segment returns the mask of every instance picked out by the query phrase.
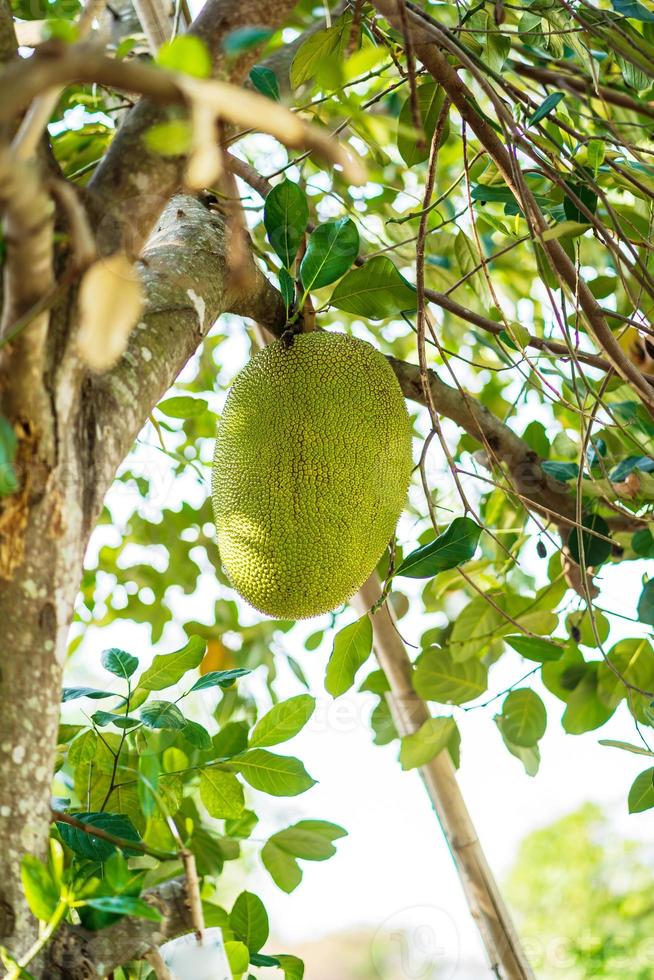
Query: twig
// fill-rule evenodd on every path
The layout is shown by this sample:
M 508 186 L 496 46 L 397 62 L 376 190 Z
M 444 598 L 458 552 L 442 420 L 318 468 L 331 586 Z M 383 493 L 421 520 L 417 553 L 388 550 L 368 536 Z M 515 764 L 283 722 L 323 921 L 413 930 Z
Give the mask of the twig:
M 136 851 L 163 861 L 172 861 L 177 857 L 176 853 L 161 851 L 151 847 L 142 842 L 119 837 L 101 828 L 80 820 L 69 814 L 51 807 L 51 819 L 56 822 L 66 824 L 86 834 L 108 842 L 121 849 Z

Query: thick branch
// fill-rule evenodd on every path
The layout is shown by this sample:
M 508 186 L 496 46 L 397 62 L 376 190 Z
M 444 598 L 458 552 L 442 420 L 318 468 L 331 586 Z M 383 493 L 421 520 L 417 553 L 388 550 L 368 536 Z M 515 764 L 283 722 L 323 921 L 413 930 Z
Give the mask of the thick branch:
M 168 200 L 180 187 L 185 160 L 178 157 L 163 157 L 149 150 L 143 138 L 148 129 L 167 118 L 167 114 L 150 101 L 142 100 L 127 115 L 116 137 L 90 182 L 90 189 L 94 197 L 97 214 L 101 217 L 111 213 L 114 217 L 116 233 L 115 248 L 122 237 L 127 237 L 133 252 L 138 254 Z M 225 76 L 235 83 L 242 82 L 257 59 L 260 48 L 248 49 L 235 59 L 227 60 L 222 43 L 227 34 L 242 27 L 254 25 L 276 29 L 283 24 L 295 5 L 296 0 L 208 0 L 190 30 L 207 44 L 212 58 L 215 77 Z
M 162 917 L 161 921 L 156 923 L 140 918 L 126 918 L 105 929 L 91 932 L 80 927 L 65 926 L 55 937 L 49 949 L 48 961 L 44 974 L 50 980 L 97 980 L 108 976 L 117 968 L 131 960 L 144 958 L 148 951 L 181 934 L 192 931 L 193 925 L 187 903 L 184 879 L 174 879 L 145 892 L 142 897 L 159 911 Z

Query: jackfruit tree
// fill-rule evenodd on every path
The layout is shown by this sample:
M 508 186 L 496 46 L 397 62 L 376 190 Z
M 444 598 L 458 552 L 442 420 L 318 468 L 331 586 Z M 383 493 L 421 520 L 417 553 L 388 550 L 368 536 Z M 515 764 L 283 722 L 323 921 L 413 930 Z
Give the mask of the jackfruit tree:
M 650 528 L 654 488 L 654 265 L 654 8 L 649 0 L 466 0 L 455 5 L 419 0 L 206 0 L 205 4 L 156 0 L 0 0 L 0 186 L 2 289 L 0 332 L 0 952 L 6 976 L 61 979 L 166 976 L 160 946 L 171 937 L 221 927 L 233 976 L 254 977 L 260 968 L 301 979 L 301 960 L 270 945 L 267 909 L 248 887 L 228 901 L 222 868 L 248 851 L 242 874 L 256 861 L 285 893 L 301 886 L 302 861 L 330 858 L 345 833 L 335 810 L 286 825 L 274 799 L 308 793 L 315 782 L 301 759 L 275 750 L 308 724 L 316 703 L 303 664 L 327 655 L 324 689 L 334 699 L 356 689 L 376 703 L 369 722 L 376 744 L 396 743 L 402 769 L 419 769 L 452 852 L 495 976 L 534 976 L 458 789 L 455 768 L 476 753 L 464 715 L 482 715 L 490 739 L 535 777 L 548 725 L 574 736 L 597 732 L 597 765 L 611 752 L 640 767 L 616 789 L 633 813 L 654 807 L 653 724 L 654 539 Z M 263 842 L 255 829 L 262 804 L 278 829 Z M 278 674 L 296 687 L 280 701 Z

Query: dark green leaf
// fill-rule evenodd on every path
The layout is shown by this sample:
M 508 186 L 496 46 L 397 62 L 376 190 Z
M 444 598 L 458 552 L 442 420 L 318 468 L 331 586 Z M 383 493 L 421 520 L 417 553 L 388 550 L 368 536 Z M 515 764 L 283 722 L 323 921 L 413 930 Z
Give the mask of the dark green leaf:
M 409 577 L 422 578 L 430 577 L 438 573 L 457 566 L 471 559 L 475 552 L 482 529 L 469 517 L 459 517 L 452 522 L 445 532 L 432 541 L 408 555 L 401 563 L 395 574 Z
M 573 528 L 569 538 L 568 546 L 573 560 L 579 564 L 583 564 L 587 567 L 597 567 L 607 560 L 611 554 L 612 546 L 611 541 L 604 538 L 610 538 L 610 530 L 606 521 L 599 514 L 586 514 L 581 521 L 585 529 L 579 536 L 578 528 Z
M 190 693 L 208 689 L 217 686 L 223 688 L 231 687 L 237 679 L 252 672 L 245 668 L 234 668 L 229 670 L 219 671 L 212 671 L 200 677 L 194 684 L 188 693 Z
M 17 439 L 12 425 L 4 416 L 0 415 L 0 496 L 9 495 L 15 493 L 19 486 L 14 467 L 17 445 Z
M 106 840 L 96 837 L 91 833 L 58 821 L 57 826 L 62 840 L 73 852 L 82 857 L 97 861 L 104 861 L 115 852 L 116 847 Z M 75 819 L 88 826 L 97 828 L 123 840 L 131 840 L 138 843 L 141 839 L 139 834 L 130 819 L 126 815 L 118 813 L 96 812 L 82 812 L 74 814 Z M 124 853 L 139 853 L 125 849 Z
M 343 275 L 351 266 L 359 251 L 359 234 L 356 226 L 350 218 L 346 217 L 319 225 L 309 237 L 306 251 L 300 266 L 300 278 L 306 291 L 320 288 L 330 284 Z
M 434 82 L 424 82 L 417 87 L 417 99 L 419 112 L 423 128 L 423 133 L 416 133 L 413 127 L 413 115 L 410 98 L 407 98 L 399 113 L 397 143 L 398 151 L 409 168 L 428 159 L 430 144 L 442 109 L 444 98 L 444 90 Z M 448 132 L 444 132 L 445 139 Z
M 615 11 L 628 18 L 639 20 L 640 22 L 654 23 L 654 12 L 649 10 L 637 0 L 610 0 Z
M 546 118 L 556 107 L 565 96 L 563 92 L 553 92 L 545 98 L 537 110 L 533 113 L 529 119 L 529 125 L 534 125 Z
M 115 648 L 104 650 L 101 656 L 101 663 L 104 668 L 117 676 L 127 679 L 134 673 L 138 666 L 138 659 L 125 651 Z
M 578 464 L 573 462 L 568 463 L 555 460 L 544 460 L 541 464 L 543 470 L 555 479 L 561 482 L 566 482 L 572 479 L 577 479 L 579 472 Z
M 269 68 L 263 65 L 255 65 L 250 71 L 249 77 L 254 88 L 260 93 L 276 101 L 280 101 L 280 92 L 278 80 L 274 72 Z
M 112 724 L 117 727 L 123 729 L 129 729 L 134 727 L 139 724 L 139 719 L 121 714 L 104 711 L 97 711 L 91 717 L 96 726 L 100 727 L 104 727 Z
M 84 900 L 86 905 L 99 911 L 107 912 L 112 914 L 134 916 L 156 922 L 161 921 L 162 916 L 158 909 L 141 898 L 128 895 L 114 895 L 97 897 Z
M 111 697 L 120 697 L 114 692 L 104 691 L 92 688 L 84 687 L 71 687 L 67 688 L 63 688 L 62 695 L 62 703 L 78 699 L 84 697 L 95 700 L 105 699 Z
M 269 39 L 274 32 L 272 29 L 261 26 L 247 26 L 232 31 L 227 35 L 223 41 L 223 48 L 226 54 L 231 55 L 237 55 L 244 51 L 248 50 L 261 44 Z
M 264 210 L 264 223 L 270 244 L 287 269 L 291 267 L 294 261 L 301 241 L 306 230 L 309 218 L 309 211 L 305 192 L 296 184 L 286 179 L 271 190 L 266 199 Z
M 184 717 L 179 708 L 172 702 L 156 700 L 147 703 L 140 709 L 140 717 L 143 723 L 149 728 L 156 730 L 181 730 L 185 728 L 187 721 Z

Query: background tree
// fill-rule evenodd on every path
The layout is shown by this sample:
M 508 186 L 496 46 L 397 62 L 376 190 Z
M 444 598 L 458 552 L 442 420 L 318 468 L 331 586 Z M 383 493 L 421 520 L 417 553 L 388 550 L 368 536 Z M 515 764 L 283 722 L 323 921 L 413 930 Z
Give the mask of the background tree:
M 520 846 L 516 862 L 507 882 L 507 895 L 514 906 L 523 935 L 528 936 L 533 965 L 539 976 L 599 977 L 623 976 L 633 980 L 645 978 L 650 967 L 652 948 L 651 936 L 652 912 L 650 899 L 652 879 L 647 847 L 638 841 L 617 838 L 605 814 L 595 805 L 588 805 L 529 835 Z
M 176 874 L 190 851 L 201 870 L 216 872 L 252 819 L 219 833 L 207 818 L 241 820 L 242 780 L 257 782 L 251 754 L 274 743 L 252 730 L 254 707 L 225 670 L 265 665 L 274 688 L 275 661 L 293 647 L 291 624 L 253 622 L 228 592 L 212 537 L 206 491 L 216 387 L 228 384 L 244 352 L 212 325 L 225 312 L 247 318 L 274 337 L 295 326 L 354 330 L 387 354 L 415 414 L 419 467 L 398 543 L 380 569 L 388 602 L 371 617 L 381 666 L 362 682 L 380 698 L 373 720 L 377 741 L 396 737 L 387 696 L 391 685 L 404 767 L 421 766 L 469 888 L 489 898 L 475 904 L 494 967 L 508 976 L 530 976 L 478 848 L 458 849 L 452 814 L 460 705 L 488 706 L 507 747 L 533 774 L 547 717 L 536 687 L 541 681 L 566 705 L 562 724 L 571 735 L 601 726 L 624 700 L 638 730 L 631 750 L 647 755 L 654 662 L 643 630 L 607 649 L 609 619 L 597 606 L 594 579 L 604 563 L 653 557 L 650 357 L 652 254 L 651 74 L 654 12 L 645 4 L 613 0 L 611 8 L 540 0 L 527 8 L 500 3 L 429 7 L 391 0 L 346 4 L 325 17 L 308 3 L 208 0 L 186 37 L 184 2 L 170 15 L 153 3 L 135 4 L 156 68 L 130 13 L 61 3 L 38 6 L 19 0 L 13 10 L 0 2 L 3 251 L 1 609 L 4 632 L 0 726 L 0 934 L 10 975 L 27 956 L 33 975 L 88 977 L 143 955 L 165 935 L 197 924 L 179 904 L 184 882 L 166 883 L 142 904 L 140 889 Z M 123 650 L 103 656 L 108 676 L 90 697 L 116 696 L 84 725 L 59 725 L 59 699 L 71 620 L 75 647 L 87 626 L 125 617 L 151 624 L 153 642 L 177 611 L 175 584 L 188 594 L 216 573 L 221 583 L 211 623 L 184 622 L 189 641 L 172 659 L 142 672 Z M 328 856 L 341 829 L 321 822 L 271 844 L 261 858 L 283 888 L 298 884 L 297 857 Z M 160 440 L 175 480 L 201 482 L 181 507 L 146 508 L 154 489 L 129 451 L 137 440 Z M 209 731 L 162 690 L 189 691 L 200 665 L 222 695 Z M 262 934 L 245 935 L 240 914 L 251 898 L 234 912 L 206 910 L 233 936 L 236 974 L 257 961 Z M 414 668 L 389 618 L 407 610 L 407 597 L 426 619 Z M 335 697 L 352 685 L 372 646 L 366 616 L 378 598 L 374 581 L 360 597 L 362 637 L 344 684 L 326 686 Z M 312 784 L 300 762 L 275 762 L 274 792 L 299 792 Z M 501 655 L 515 658 L 515 683 L 497 695 L 491 669 Z M 634 811 L 653 805 L 652 769 L 645 769 L 629 796 Z M 97 520 L 115 523 L 119 534 L 90 552 L 82 575 L 85 548 Z M 289 149 L 289 159 L 267 166 L 272 144 L 246 136 L 250 129 L 276 138 Z M 138 491 L 137 503 L 103 502 L 119 466 L 118 484 Z M 646 580 L 637 610 L 641 623 L 652 626 L 654 590 Z M 144 876 L 134 855 L 125 869 L 126 837 L 156 865 Z M 53 831 L 49 788 L 57 764 L 61 797 Z M 312 706 L 305 700 L 281 710 L 300 724 Z M 17 38 L 23 46 L 48 35 L 29 60 L 15 55 Z M 84 837 L 83 814 L 112 829 Z M 349 648 L 338 632 L 331 669 Z M 50 924 L 37 946 L 33 914 Z M 163 916 L 160 926 L 128 917 L 127 913 Z M 453 706 L 429 718 L 423 701 Z M 314 277 L 311 256 L 322 267 L 329 250 L 328 274 Z M 294 195 L 294 208 L 275 208 L 281 193 Z M 323 626 L 305 641 L 309 650 L 321 641 Z M 55 841 L 48 871 L 44 863 L 51 832 Z

